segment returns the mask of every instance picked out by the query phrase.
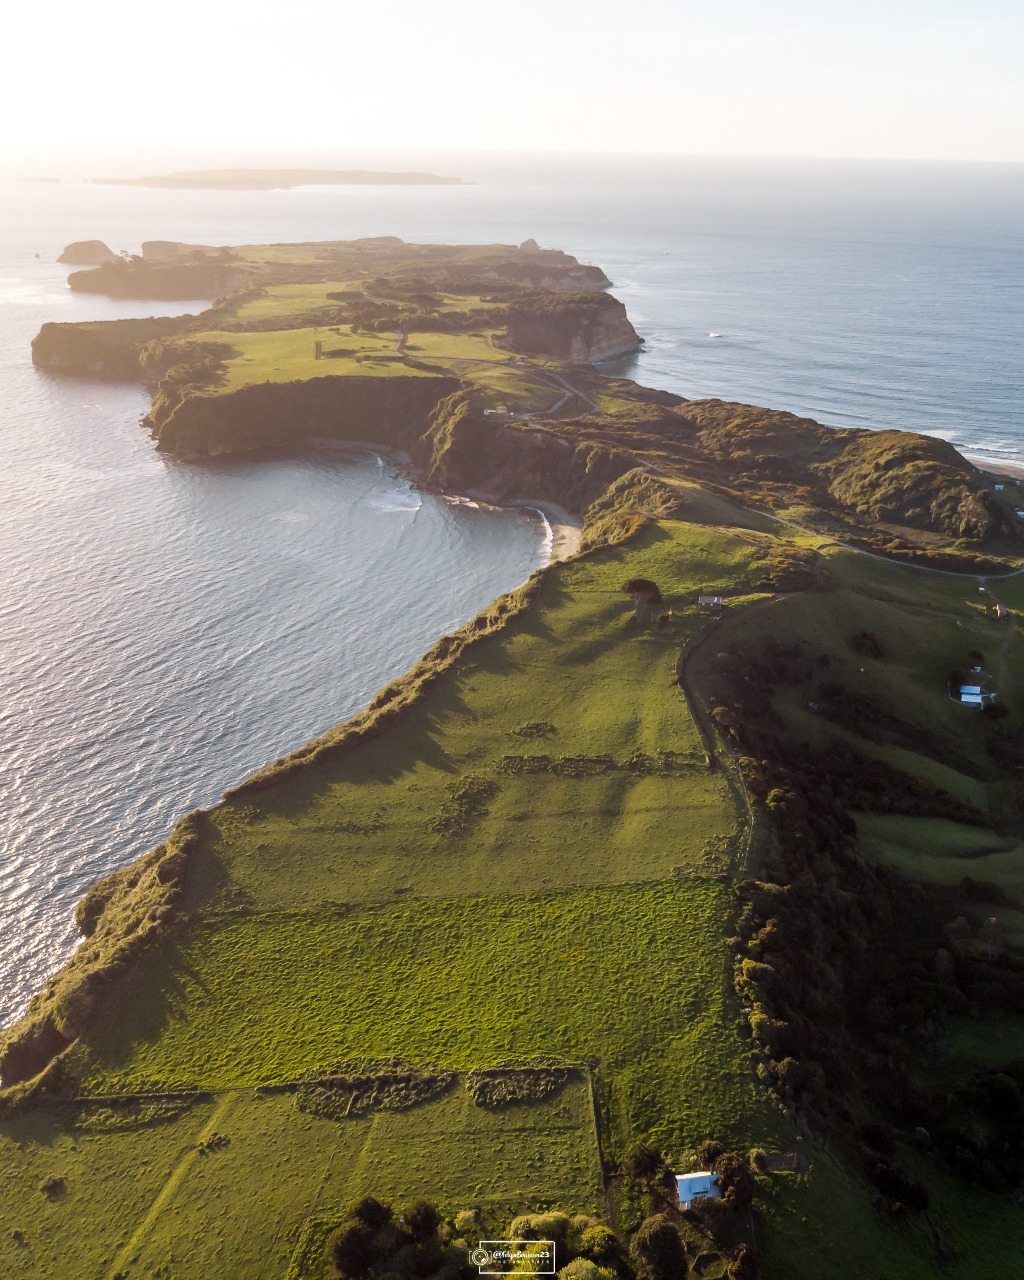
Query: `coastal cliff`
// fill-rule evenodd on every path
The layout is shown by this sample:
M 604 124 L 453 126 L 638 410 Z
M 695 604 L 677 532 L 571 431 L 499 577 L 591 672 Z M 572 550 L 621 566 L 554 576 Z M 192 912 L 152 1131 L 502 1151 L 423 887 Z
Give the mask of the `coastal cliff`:
M 459 383 L 450 377 L 414 376 L 315 378 L 299 382 L 259 384 L 216 396 L 197 394 L 158 398 L 147 421 L 160 451 L 184 457 L 198 457 L 294 446 L 313 439 L 364 441 L 372 439 L 388 447 L 408 449 L 426 428 L 430 414 L 439 400 L 457 390 Z
M 156 317 L 143 320 L 120 320 L 84 324 L 47 322 L 41 328 L 31 345 L 33 363 L 38 367 L 61 375 L 115 380 L 142 381 L 155 385 L 156 377 L 143 365 L 143 351 L 149 345 L 180 334 L 189 327 L 192 317 Z
M 550 356 L 576 363 L 591 363 L 630 353 L 640 348 L 641 340 L 629 319 L 624 305 L 611 295 L 600 293 L 565 295 L 548 293 L 514 302 L 506 311 L 507 332 L 505 337 L 495 339 L 495 344 L 518 353 Z
M 383 241 L 370 248 L 268 246 L 260 279 L 196 318 L 43 328 L 32 351 L 40 368 L 146 380 L 156 390 L 148 424 L 161 451 L 184 459 L 325 441 L 376 441 L 407 453 L 419 483 L 493 500 L 557 501 L 585 514 L 582 556 L 547 567 L 436 644 L 357 715 L 233 787 L 214 808 L 183 818 L 163 845 L 92 887 L 74 914 L 83 941 L 0 1041 L 0 1117 L 14 1227 L 0 1243 L 18 1263 L 45 1238 L 81 1274 L 247 1274 L 323 1280 L 343 1192 L 332 1172 L 359 1166 L 343 1195 L 444 1193 L 451 1205 L 490 1203 L 601 1205 L 600 1171 L 628 1168 L 640 1144 L 665 1142 L 666 1161 L 693 1150 L 755 1197 L 693 1230 L 677 1269 L 754 1276 L 745 1239 L 763 1212 L 773 1277 L 793 1270 L 778 1243 L 787 1232 L 817 1250 L 821 1239 L 778 1216 L 783 1196 L 796 1196 L 802 1225 L 852 1207 L 878 1236 L 871 1275 L 909 1239 L 924 1275 L 940 1245 L 909 1216 L 953 1201 L 965 1169 L 973 1204 L 995 1214 L 1024 1180 L 1012 1140 L 1021 1120 L 1014 1061 L 989 1079 L 941 1049 L 950 1014 L 1001 1028 L 1018 1008 L 1023 962 L 991 927 L 1014 897 L 963 869 L 999 876 L 1020 827 L 1020 629 L 977 596 L 977 573 L 992 573 L 1013 613 L 1024 610 L 1014 508 L 947 443 L 911 433 L 834 430 L 788 413 L 649 390 L 588 366 L 637 342 L 621 304 L 598 293 L 483 285 L 476 249 L 429 255 Z M 394 1101 L 396 1063 L 509 1081 L 557 1059 L 556 1072 L 581 1074 L 579 1126 L 565 1096 L 513 1095 L 467 1125 L 462 1095 L 455 1124 L 421 1097 L 391 1128 L 356 1111 L 350 1071 Z M 1003 717 L 972 711 L 946 694 L 945 671 L 985 651 Z M 481 1192 L 480 1139 L 510 1117 L 508 1190 Z M 948 842 L 951 879 L 925 885 L 938 834 Z M 628 1237 L 627 1198 L 613 1182 L 611 1228 Z M 908 572 L 894 557 L 937 559 L 942 575 Z M 527 1119 L 538 1128 L 543 1159 L 522 1150 Z M 438 1173 L 447 1161 L 468 1171 L 452 1192 Z M 503 271 L 509 252 L 489 247 L 486 271 Z M 72 1251 L 90 1232 L 96 1247 L 86 1266 Z M 287 1204 L 272 1199 L 285 1160 Z M 887 1161 L 898 1141 L 911 1176 Z M 900 856 L 888 867 L 872 829 Z
M 246 276 L 237 270 L 214 261 L 189 261 L 143 265 L 137 260 L 119 261 L 70 274 L 68 284 L 73 291 L 99 293 L 118 298 L 177 300 L 217 297 L 234 292 L 245 285 Z
M 119 261 L 119 256 L 110 249 L 103 241 L 97 240 L 73 242 L 66 247 L 58 259 L 60 263 L 82 266 L 96 266 Z

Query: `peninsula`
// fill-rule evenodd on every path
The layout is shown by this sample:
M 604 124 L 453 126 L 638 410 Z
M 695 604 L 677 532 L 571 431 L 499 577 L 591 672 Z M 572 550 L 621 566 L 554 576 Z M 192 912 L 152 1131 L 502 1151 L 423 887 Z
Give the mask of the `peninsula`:
M 462 179 L 421 172 L 396 172 L 365 170 L 334 170 L 295 168 L 226 168 L 175 172 L 129 179 L 117 178 L 97 178 L 92 181 L 97 184 L 173 189 L 256 190 L 290 189 L 298 186 L 325 185 L 463 185 Z
M 233 248 L 152 243 L 139 256 L 72 273 L 70 287 L 135 298 L 218 297 L 200 316 L 45 325 L 32 346 L 37 367 L 52 374 L 142 381 L 153 393 L 147 424 L 156 448 L 179 459 L 373 440 L 402 456 L 424 486 L 564 505 L 584 517 L 581 553 L 546 568 L 437 645 L 353 719 L 238 784 L 213 808 L 186 816 L 155 851 L 92 887 L 77 909 L 82 945 L 0 1039 L 0 1266 L 13 1275 L 298 1280 L 471 1277 L 480 1240 L 552 1241 L 562 1280 L 951 1277 L 1011 1276 L 1024 1249 L 1024 794 L 1021 777 L 1024 569 L 1020 487 L 985 475 L 941 440 L 892 431 L 834 430 L 782 412 L 646 389 L 610 370 L 641 341 L 600 270 L 538 246 L 423 246 L 383 239 Z M 706 1195 L 688 1198 L 686 1175 L 701 1173 Z

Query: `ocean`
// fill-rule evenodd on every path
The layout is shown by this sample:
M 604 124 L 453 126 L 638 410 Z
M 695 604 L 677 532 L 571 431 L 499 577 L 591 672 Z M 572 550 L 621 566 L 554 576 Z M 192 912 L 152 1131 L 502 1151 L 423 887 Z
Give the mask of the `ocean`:
M 689 397 L 716 396 L 790 410 L 833 425 L 907 429 L 934 433 L 994 465 L 1024 462 L 1024 434 L 1018 403 L 1024 323 L 1024 167 L 628 158 L 445 158 L 470 186 L 428 188 L 306 188 L 283 192 L 195 192 L 11 181 L 0 183 L 0 368 L 4 427 L 0 473 L 0 717 L 0 1025 L 10 1021 L 75 944 L 71 909 L 89 883 L 149 849 L 189 808 L 212 803 L 227 786 L 356 711 L 443 634 L 522 581 L 546 557 L 549 531 L 540 517 L 522 510 L 495 511 L 422 493 L 373 453 L 319 452 L 181 465 L 159 457 L 137 421 L 149 402 L 140 387 L 58 378 L 34 370 L 28 345 L 42 322 L 198 310 L 205 304 L 139 304 L 70 293 L 56 257 L 72 239 L 100 238 L 119 251 L 155 238 L 217 244 L 395 235 L 424 242 L 519 242 L 529 237 L 604 267 L 645 341 L 644 351 L 609 370 Z

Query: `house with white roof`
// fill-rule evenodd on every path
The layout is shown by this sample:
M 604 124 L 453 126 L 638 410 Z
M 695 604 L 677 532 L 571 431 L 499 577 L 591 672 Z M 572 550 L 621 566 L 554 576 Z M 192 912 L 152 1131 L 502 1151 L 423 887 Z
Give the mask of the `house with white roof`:
M 675 1176 L 675 1180 L 680 1208 L 685 1211 L 690 1208 L 697 1197 L 719 1198 L 721 1193 L 717 1177 L 711 1171 L 703 1171 Z

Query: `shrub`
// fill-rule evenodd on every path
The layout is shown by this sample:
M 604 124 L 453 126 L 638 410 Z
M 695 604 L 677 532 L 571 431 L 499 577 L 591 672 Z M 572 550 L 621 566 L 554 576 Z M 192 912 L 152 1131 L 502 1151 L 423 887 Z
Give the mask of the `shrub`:
M 424 1242 L 434 1237 L 441 1222 L 441 1216 L 436 1206 L 425 1200 L 417 1200 L 404 1210 L 402 1217 L 405 1227 L 414 1240 L 418 1242 Z
M 726 1272 L 727 1280 L 758 1280 L 760 1273 L 760 1260 L 757 1252 L 745 1243 L 741 1243 L 735 1249 Z
M 561 1089 L 574 1074 L 572 1068 L 559 1066 L 525 1067 L 473 1068 L 466 1077 L 466 1086 L 477 1106 L 492 1109 L 515 1104 L 540 1101 Z
M 635 1143 L 626 1151 L 623 1161 L 623 1169 L 626 1174 L 644 1183 L 649 1183 L 661 1177 L 667 1169 L 666 1162 L 660 1151 L 653 1147 L 642 1143 Z
M 713 1166 L 721 1192 L 722 1201 L 731 1208 L 741 1208 L 750 1204 L 753 1199 L 755 1185 L 752 1170 L 743 1158 L 733 1153 L 726 1152 L 719 1156 Z
M 873 631 L 864 631 L 856 634 L 851 638 L 850 644 L 855 651 L 865 656 L 878 660 L 883 659 L 886 655 L 886 650 Z
M 343 1227 L 336 1232 L 329 1242 L 329 1256 L 333 1266 L 335 1275 L 346 1280 L 360 1280 L 368 1274 L 372 1266 L 374 1258 L 373 1245 L 374 1241 L 373 1232 L 367 1227 L 357 1222 Z
M 481 1224 L 481 1215 L 478 1207 L 458 1212 L 455 1216 L 454 1221 L 455 1230 L 461 1237 L 478 1229 Z
M 379 1231 L 392 1221 L 392 1210 L 390 1205 L 385 1204 L 370 1195 L 356 1202 L 350 1210 L 350 1216 L 354 1217 L 359 1223 L 373 1231 Z
M 614 1280 L 615 1273 L 610 1269 L 600 1267 L 591 1260 L 583 1257 L 578 1257 L 559 1270 L 558 1275 L 562 1280 Z
M 680 1237 L 675 1227 L 665 1215 L 659 1214 L 646 1218 L 631 1239 L 630 1246 L 630 1259 L 636 1272 L 637 1280 L 677 1280 L 686 1274 L 687 1265 Z
M 610 1263 L 617 1258 L 620 1252 L 620 1244 L 614 1232 L 605 1225 L 595 1225 L 584 1230 L 579 1237 L 579 1254 L 597 1263 Z
M 726 1150 L 722 1144 L 713 1140 L 706 1140 L 699 1145 L 696 1152 L 696 1160 L 699 1167 L 703 1169 L 711 1169 L 720 1156 L 724 1155 Z
M 531 1215 L 522 1215 L 514 1219 L 509 1228 L 509 1237 L 513 1239 L 534 1240 L 553 1240 L 557 1244 L 564 1244 L 570 1229 L 570 1220 L 567 1214 L 556 1212 Z

